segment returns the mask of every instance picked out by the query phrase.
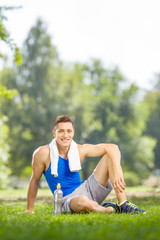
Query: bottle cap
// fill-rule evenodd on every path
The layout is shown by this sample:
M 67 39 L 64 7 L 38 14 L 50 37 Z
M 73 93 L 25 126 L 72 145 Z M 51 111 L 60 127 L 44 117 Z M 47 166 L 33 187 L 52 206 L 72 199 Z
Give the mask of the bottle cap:
M 57 185 L 57 189 L 61 189 L 61 186 L 59 182 Z

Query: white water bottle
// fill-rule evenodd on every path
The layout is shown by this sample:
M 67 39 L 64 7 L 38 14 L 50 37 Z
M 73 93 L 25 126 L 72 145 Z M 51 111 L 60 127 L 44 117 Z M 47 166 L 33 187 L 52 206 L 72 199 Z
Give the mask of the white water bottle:
M 58 183 L 57 186 L 57 188 L 54 192 L 54 212 L 52 213 L 57 214 L 61 214 L 62 212 L 62 206 L 63 192 L 62 192 L 60 183 Z

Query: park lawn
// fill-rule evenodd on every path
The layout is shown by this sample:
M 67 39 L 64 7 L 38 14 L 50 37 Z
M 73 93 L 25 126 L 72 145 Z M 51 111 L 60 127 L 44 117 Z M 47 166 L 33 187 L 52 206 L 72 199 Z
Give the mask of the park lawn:
M 40 240 L 45 239 L 47 240 L 52 239 L 71 239 L 77 240 L 84 239 L 88 240 L 105 239 L 112 239 L 116 240 L 125 239 L 129 240 L 136 239 L 155 240 L 159 238 L 160 234 L 160 198 L 155 196 L 139 198 L 133 197 L 129 199 L 140 207 L 146 209 L 147 214 L 132 215 L 126 214 L 101 214 L 97 213 L 81 214 L 71 214 L 53 215 L 53 200 L 50 196 L 44 197 L 40 195 L 37 200 L 35 206 L 35 214 L 28 214 L 18 215 L 18 211 L 24 211 L 26 207 L 26 199 L 20 199 L 12 200 L 0 199 L 0 239 L 7 240 L 15 240 L 38 239 Z M 115 202 L 115 198 L 111 201 Z

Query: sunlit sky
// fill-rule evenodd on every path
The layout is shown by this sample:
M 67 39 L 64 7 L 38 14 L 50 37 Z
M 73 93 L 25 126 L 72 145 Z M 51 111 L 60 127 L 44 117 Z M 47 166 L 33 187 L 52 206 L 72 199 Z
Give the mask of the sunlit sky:
M 0 0 L 0 5 L 23 6 L 20 10 L 7 11 L 8 21 L 6 25 L 12 37 L 20 48 L 30 29 L 35 23 L 37 18 L 41 16 L 48 25 L 48 31 L 52 37 L 52 43 L 56 46 L 62 60 L 69 62 L 73 62 L 77 61 L 84 62 L 88 62 L 90 58 L 100 58 L 106 67 L 111 67 L 118 65 L 122 73 L 129 81 L 138 84 L 141 88 L 148 89 L 152 88 L 152 81 L 156 73 L 160 73 L 160 0 Z

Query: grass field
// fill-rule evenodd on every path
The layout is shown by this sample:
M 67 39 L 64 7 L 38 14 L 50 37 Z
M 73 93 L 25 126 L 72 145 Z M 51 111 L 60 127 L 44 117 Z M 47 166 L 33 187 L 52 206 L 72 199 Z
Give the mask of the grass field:
M 150 192 L 150 196 L 137 197 L 131 196 L 128 199 L 147 211 L 147 214 L 132 215 L 124 214 L 101 214 L 97 213 L 81 214 L 71 214 L 53 215 L 53 199 L 48 190 L 40 190 L 36 201 L 35 210 L 35 214 L 28 214 L 18 215 L 18 211 L 24 211 L 26 207 L 26 190 L 0 190 L 0 239 L 5 240 L 19 240 L 36 239 L 40 240 L 44 239 L 48 240 L 53 239 L 69 239 L 78 240 L 82 239 L 91 240 L 101 239 L 128 240 L 136 239 L 155 240 L 159 239 L 160 233 L 160 196 L 155 194 L 154 192 Z M 112 202 L 116 201 L 112 195 Z

